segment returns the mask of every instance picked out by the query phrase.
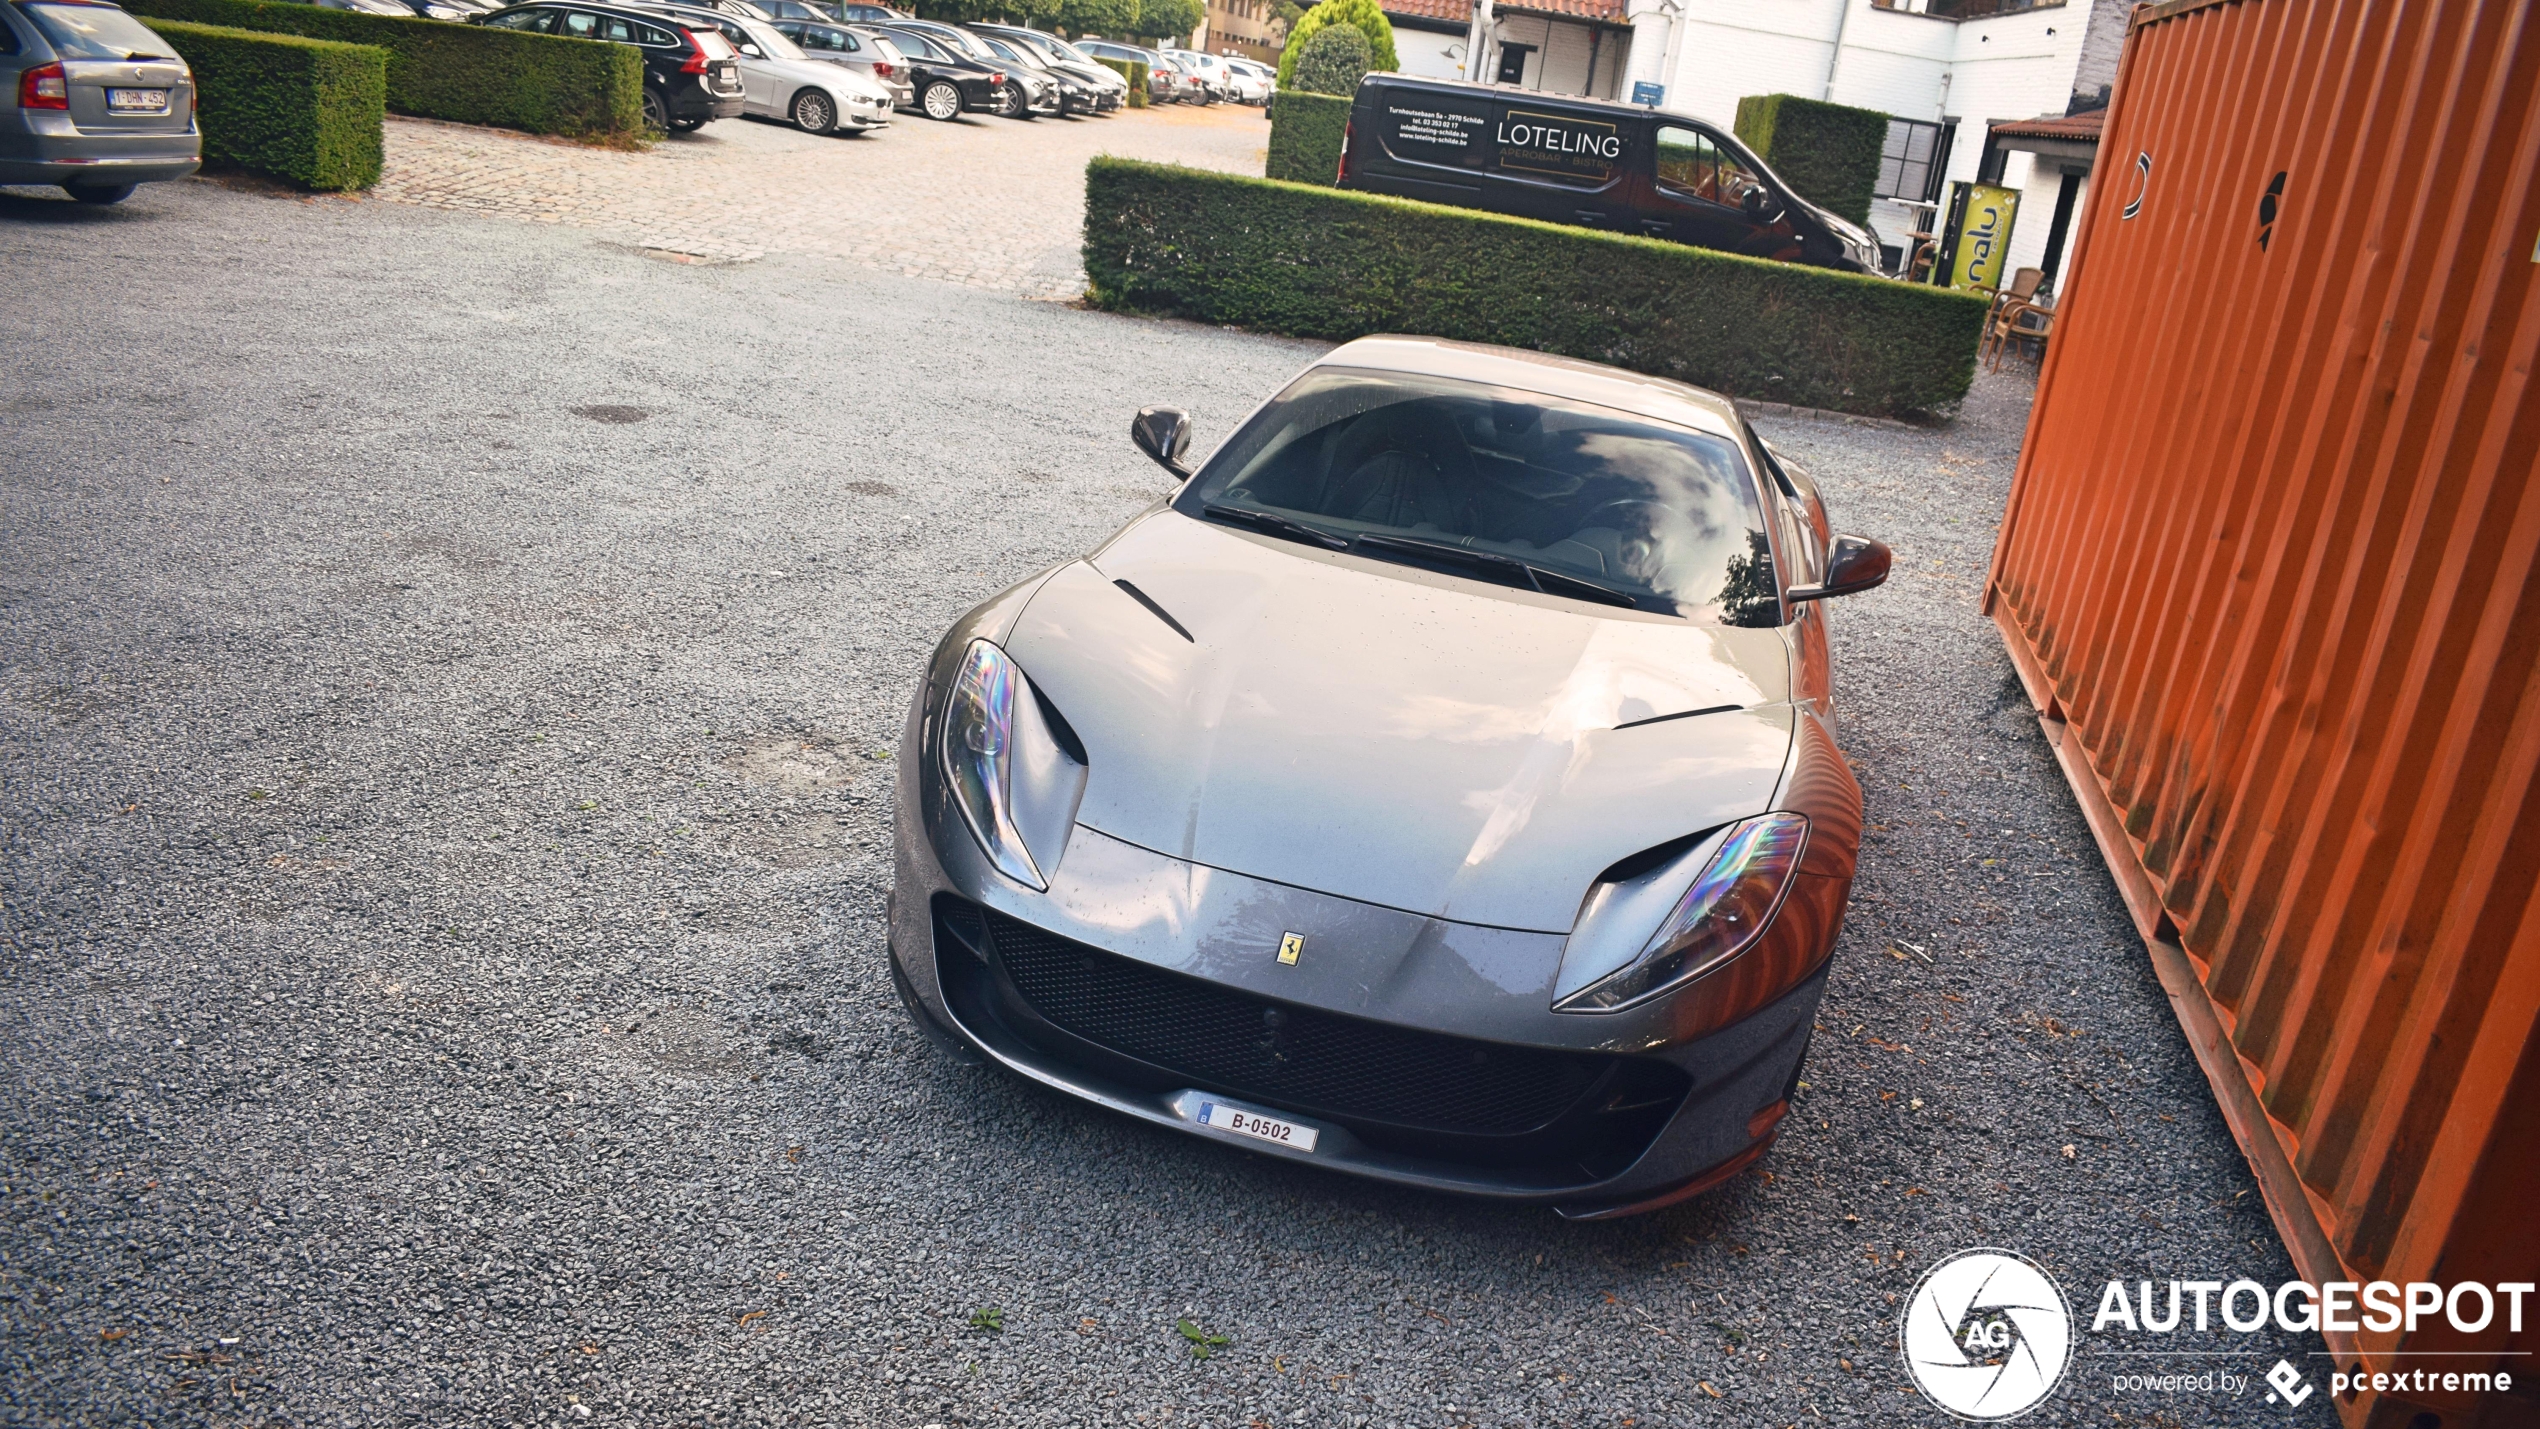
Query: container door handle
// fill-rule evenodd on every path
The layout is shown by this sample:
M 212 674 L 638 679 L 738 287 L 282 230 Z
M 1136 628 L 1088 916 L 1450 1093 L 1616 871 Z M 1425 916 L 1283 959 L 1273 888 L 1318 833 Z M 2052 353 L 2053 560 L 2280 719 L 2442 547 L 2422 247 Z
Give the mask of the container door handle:
M 1602 226 L 1606 218 L 1606 214 L 1596 210 L 1575 210 L 1574 219 L 1577 224 L 1588 226 Z
M 1671 230 L 1672 226 L 1670 221 L 1661 219 L 1645 218 L 1640 221 L 1640 226 L 1647 235 L 1654 237 L 1666 236 Z

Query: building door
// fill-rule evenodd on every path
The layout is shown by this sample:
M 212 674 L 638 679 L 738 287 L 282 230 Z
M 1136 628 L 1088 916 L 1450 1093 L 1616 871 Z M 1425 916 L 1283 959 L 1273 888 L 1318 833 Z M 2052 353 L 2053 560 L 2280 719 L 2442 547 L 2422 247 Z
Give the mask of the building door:
M 1501 47 L 1497 76 L 1498 84 L 1523 85 L 1527 58 L 1533 53 L 1535 46 L 1503 43 Z

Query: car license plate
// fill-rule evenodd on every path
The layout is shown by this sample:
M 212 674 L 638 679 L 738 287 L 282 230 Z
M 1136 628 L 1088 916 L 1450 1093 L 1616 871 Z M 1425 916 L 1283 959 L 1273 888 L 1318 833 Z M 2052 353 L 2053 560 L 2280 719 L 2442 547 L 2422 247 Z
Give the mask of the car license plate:
M 1312 1127 L 1211 1102 L 1202 1102 L 1197 1119 L 1200 1124 L 1308 1152 L 1313 1151 L 1319 1138 L 1319 1131 Z
M 118 112 L 150 112 L 165 111 L 168 107 L 168 91 L 164 89 L 111 88 L 107 90 L 108 110 Z

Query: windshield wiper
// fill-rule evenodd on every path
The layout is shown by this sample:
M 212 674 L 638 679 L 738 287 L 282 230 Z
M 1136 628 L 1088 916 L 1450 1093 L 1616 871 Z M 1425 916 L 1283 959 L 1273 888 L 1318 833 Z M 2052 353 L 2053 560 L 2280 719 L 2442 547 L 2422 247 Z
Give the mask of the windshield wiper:
M 1370 533 L 1357 538 L 1352 550 L 1374 547 L 1380 558 L 1388 551 L 1464 564 L 1507 584 L 1548 594 L 1637 609 L 1639 602 L 1627 594 L 1587 580 L 1550 571 L 1505 554 L 1412 537 Z
M 1203 507 L 1203 514 L 1211 519 L 1246 525 L 1267 534 L 1315 545 L 1329 550 L 1346 550 L 1352 545 L 1348 540 L 1328 531 L 1269 512 L 1222 504 L 1210 504 Z

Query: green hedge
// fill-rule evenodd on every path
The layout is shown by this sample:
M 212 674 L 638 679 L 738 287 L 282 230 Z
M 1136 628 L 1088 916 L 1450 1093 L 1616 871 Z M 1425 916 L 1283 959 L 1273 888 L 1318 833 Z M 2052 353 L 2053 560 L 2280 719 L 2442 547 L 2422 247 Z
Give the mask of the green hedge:
M 1742 97 L 1736 114 L 1735 133 L 1802 197 L 1856 223 L 1867 223 L 1890 121 L 1883 113 L 1780 94 Z
M 1129 84 L 1126 107 L 1135 108 L 1148 107 L 1148 66 L 1142 62 L 1099 58 L 1098 62 L 1121 74 Z
M 1084 259 L 1092 305 L 1334 340 L 1393 331 L 1508 345 L 1621 366 L 1745 397 L 1879 416 L 1917 417 L 1944 413 L 1963 397 L 1972 379 L 1986 302 L 1970 295 L 1613 234 L 1372 195 L 1101 157 L 1089 164 Z
M 569 135 L 631 135 L 641 130 L 642 59 L 633 46 L 554 37 L 443 21 L 385 17 L 269 0 L 126 0 L 125 9 L 149 17 L 377 46 L 389 51 L 386 108 L 396 112 L 459 122 Z
M 1270 116 L 1272 127 L 1264 170 L 1269 178 L 1327 186 L 1335 185 L 1343 139 L 1353 101 L 1347 97 L 1282 90 L 1274 94 Z
M 315 190 L 367 189 L 379 180 L 383 157 L 383 120 L 388 54 L 377 47 L 152 19 L 150 28 L 166 37 L 186 61 L 194 76 L 204 157 L 274 175 Z

